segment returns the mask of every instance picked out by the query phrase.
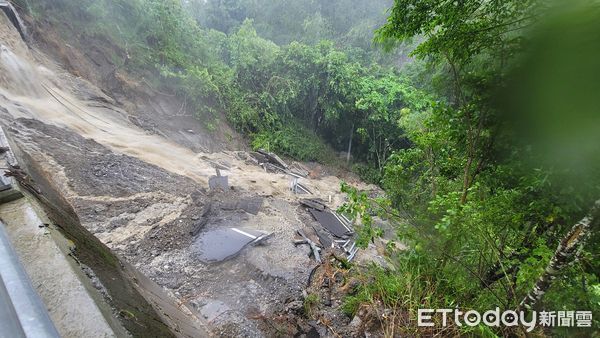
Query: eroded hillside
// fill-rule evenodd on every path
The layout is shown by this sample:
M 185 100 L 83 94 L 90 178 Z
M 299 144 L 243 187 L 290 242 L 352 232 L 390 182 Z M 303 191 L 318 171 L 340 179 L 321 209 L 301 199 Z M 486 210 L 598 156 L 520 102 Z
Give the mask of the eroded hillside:
M 178 304 L 218 335 L 262 336 L 275 330 L 256 318 L 268 318 L 284 312 L 290 303 L 300 301 L 310 273 L 317 263 L 309 257 L 310 248 L 294 246 L 296 231 L 310 226 L 314 221 L 299 203 L 299 197 L 289 189 L 294 177 L 280 172 L 269 172 L 256 164 L 238 140 L 225 145 L 223 135 L 233 131 L 224 131 L 216 137 L 206 132 L 199 121 L 185 113 L 176 98 L 152 94 L 152 90 L 138 82 L 128 87 L 122 87 L 135 81 L 121 78 L 121 90 L 112 96 L 107 88 L 98 89 L 91 74 L 87 79 L 67 71 L 61 59 L 55 57 L 64 51 L 49 48 L 68 45 L 59 39 L 49 43 L 52 31 L 40 42 L 24 43 L 15 28 L 0 15 L 0 69 L 0 113 L 2 124 L 19 148 L 28 167 L 35 169 L 43 195 L 55 195 L 73 209 L 81 225 L 115 253 L 169 293 Z M 200 254 L 203 249 L 199 237 L 204 233 L 224 228 L 259 230 L 270 235 L 265 241 L 243 250 L 232 259 L 215 263 L 201 261 Z M 340 178 L 326 175 L 327 168 L 312 164 L 309 169 L 310 177 L 301 180 L 316 197 L 323 199 L 332 210 L 340 206 L 345 197 L 340 192 Z M 209 178 L 215 175 L 215 168 L 228 177 L 229 190 L 209 190 Z M 259 201 L 259 210 L 253 214 L 231 205 L 250 200 Z M 79 63 L 88 66 L 94 62 L 94 57 L 72 49 L 69 57 L 81 57 Z M 102 72 L 101 66 L 88 74 Z

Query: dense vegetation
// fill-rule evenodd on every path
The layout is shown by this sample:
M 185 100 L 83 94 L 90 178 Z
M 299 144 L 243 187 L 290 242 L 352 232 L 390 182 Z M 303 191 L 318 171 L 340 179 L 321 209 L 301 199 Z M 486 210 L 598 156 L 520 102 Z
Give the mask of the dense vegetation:
M 600 198 L 600 136 L 597 109 L 599 68 L 596 60 L 600 17 L 598 7 L 555 11 L 549 4 L 521 0 L 452 2 L 417 0 L 367 1 L 350 0 L 318 1 L 215 0 L 201 1 L 153 0 L 17 1 L 32 14 L 59 21 L 66 19 L 85 36 L 107 36 L 126 52 L 113 58 L 125 71 L 146 76 L 191 103 L 208 126 L 223 116 L 257 148 L 262 147 L 299 159 L 325 162 L 334 158 L 333 151 L 346 151 L 351 144 L 356 171 L 384 188 L 388 196 L 374 200 L 348 186 L 343 186 L 351 198 L 345 209 L 359 220 L 362 246 L 381 233 L 373 224 L 374 214 L 391 221 L 397 231 L 397 240 L 409 248 L 397 251 L 390 242 L 388 252 L 393 270 L 372 267 L 370 279 L 346 302 L 345 309 L 353 314 L 361 304 L 382 302 L 396 313 L 385 324 L 388 330 L 405 319 L 401 334 L 415 334 L 415 309 L 420 308 L 516 309 L 547 267 L 565 233 L 589 212 L 595 200 Z M 598 236 L 597 225 L 574 263 L 561 270 L 544 297 L 534 308 L 557 310 L 593 310 L 596 317 L 600 308 Z M 402 51 L 410 40 L 417 42 L 410 65 L 399 67 L 407 59 Z M 482 326 L 474 328 L 464 327 L 455 329 L 492 335 L 502 333 Z M 375 35 L 378 45 L 396 52 L 384 54 L 371 43 L 375 28 L 380 26 Z M 392 7 L 386 22 L 383 10 Z
M 389 274 L 376 271 L 376 282 L 367 286 L 347 303 L 352 312 L 360 302 L 380 299 L 401 313 L 407 309 L 460 307 L 482 311 L 498 306 L 503 309 L 523 309 L 522 301 L 540 276 L 556 278 L 534 309 L 578 309 L 599 310 L 598 211 L 591 211 L 595 201 L 600 197 L 600 119 L 592 90 L 599 89 L 591 74 L 600 74 L 597 62 L 592 61 L 600 45 L 597 34 L 600 12 L 597 6 L 564 8 L 557 12 L 534 1 L 463 1 L 461 7 L 449 2 L 396 0 L 387 23 L 378 31 L 377 38 L 382 41 L 425 36 L 413 53 L 439 72 L 432 79 L 430 88 L 443 99 L 425 110 L 415 110 L 402 115 L 399 123 L 413 144 L 410 148 L 398 150 L 387 160 L 382 183 L 389 195 L 389 199 L 369 200 L 351 188 L 346 187 L 354 199 L 347 209 L 363 219 L 363 234 L 367 240 L 378 233 L 372 226 L 371 213 L 395 220 L 400 240 L 410 244 L 411 249 L 394 253 L 397 271 Z M 595 219 L 588 245 L 577 253 L 577 261 L 558 271 L 546 269 L 564 235 L 589 212 Z M 472 329 L 478 334 L 499 334 L 483 326 Z M 504 334 L 520 334 L 507 328 Z

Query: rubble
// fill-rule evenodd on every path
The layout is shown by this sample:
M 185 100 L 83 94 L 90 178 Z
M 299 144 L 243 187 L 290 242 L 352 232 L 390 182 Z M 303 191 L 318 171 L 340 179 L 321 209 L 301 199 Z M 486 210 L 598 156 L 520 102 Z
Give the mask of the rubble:
M 304 239 L 302 240 L 298 240 L 294 241 L 294 245 L 307 244 L 309 245 L 312 251 L 312 253 L 315 259 L 319 264 L 323 262 L 322 261 L 320 257 L 320 252 L 321 250 L 316 243 L 307 237 L 303 230 L 297 230 L 297 233 Z
M 341 238 L 345 238 L 352 233 L 335 215 L 335 214 L 326 210 L 320 211 L 316 209 L 310 208 L 309 211 L 318 222 L 326 229 L 335 236 Z
M 303 199 L 299 201 L 301 202 L 300 203 L 305 206 L 311 208 L 321 211 L 324 211 L 326 207 L 326 205 L 322 202 L 316 199 Z
M 299 182 L 297 177 L 294 177 L 290 183 L 290 190 L 296 194 L 312 194 L 312 192 L 304 185 L 300 183 Z
M 290 166 L 277 155 L 273 153 L 265 151 L 264 149 L 259 149 L 258 151 L 249 153 L 249 160 L 255 164 L 260 166 L 267 172 L 272 172 L 274 173 L 279 172 L 287 174 L 295 178 L 305 178 L 309 176 L 309 171 L 304 166 L 299 163 L 295 162 Z M 302 187 L 305 192 L 310 194 L 311 193 L 306 187 Z M 294 188 L 293 190 L 298 193 Z
M 338 248 L 346 254 L 346 258 L 349 262 L 356 256 L 358 249 L 353 239 L 354 233 L 350 220 L 345 216 L 334 211 L 329 210 L 325 202 L 319 199 L 314 198 L 312 199 L 303 199 L 299 201 L 309 212 L 317 222 L 318 224 L 312 225 L 314 231 L 319 238 L 319 242 L 323 248 Z
M 259 149 L 258 152 L 266 158 L 268 162 L 281 168 L 283 168 L 283 170 L 288 170 L 289 166 L 280 158 L 276 154 L 269 152 L 268 152 L 263 149 Z
M 339 253 L 344 253 L 349 262 L 356 256 L 358 249 L 353 239 L 354 234 L 351 222 L 346 216 L 329 209 L 326 201 L 316 198 L 306 198 L 298 201 L 305 207 L 316 222 L 308 227 L 296 231 L 300 238 L 292 240 L 294 245 L 309 244 L 310 252 L 317 263 L 322 264 L 321 249 L 337 249 Z M 241 154 L 236 154 L 238 158 L 262 167 L 266 172 L 287 174 L 291 176 L 290 191 L 296 194 L 314 194 L 306 185 L 299 181 L 309 175 L 309 171 L 299 163 L 295 162 L 290 166 L 274 153 L 259 149 L 258 151 Z M 219 206 L 220 209 L 229 211 L 242 210 L 250 214 L 257 215 L 262 205 L 262 198 L 244 198 L 223 201 Z M 221 176 L 219 169 L 229 170 L 229 167 L 210 161 L 218 174 L 209 178 L 209 189 L 227 191 L 228 187 L 227 176 Z M 221 239 L 232 237 L 225 229 L 214 229 L 200 236 L 215 236 L 214 240 L 218 243 Z M 209 211 L 202 215 L 191 232 L 193 236 L 197 235 L 205 224 Z M 218 247 L 216 253 L 227 250 Z M 329 203 L 331 203 L 331 195 L 329 195 Z M 205 235 L 209 233 L 213 235 Z
M 290 174 L 294 176 L 299 177 L 306 178 L 309 174 L 309 173 L 308 169 L 301 164 L 297 162 L 293 162 L 292 166 L 289 169 Z
M 276 165 L 272 163 L 266 162 L 262 163 L 259 165 L 267 172 L 275 173 L 278 172 L 287 172 L 286 169 L 283 168 Z
M 333 243 L 334 243 L 332 238 L 330 234 L 320 227 L 313 225 L 313 229 L 314 231 L 317 235 L 321 244 L 324 248 L 327 248 L 332 247 Z
M 249 198 L 245 198 L 233 201 L 224 202 L 220 207 L 224 210 L 242 210 L 251 214 L 257 215 L 261 208 L 263 203 L 264 198 L 260 197 L 251 197 Z
M 268 162 L 267 158 L 263 155 L 261 153 L 255 152 L 251 152 L 249 153 L 250 157 L 249 159 L 254 163 L 258 165 Z

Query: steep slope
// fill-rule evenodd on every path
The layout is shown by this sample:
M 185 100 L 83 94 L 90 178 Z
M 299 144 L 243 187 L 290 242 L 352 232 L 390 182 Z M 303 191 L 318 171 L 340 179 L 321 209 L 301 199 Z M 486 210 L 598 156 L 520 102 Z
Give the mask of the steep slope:
M 248 316 L 269 317 L 284 309 L 288 300 L 299 299 L 309 274 L 315 264 L 303 249 L 295 248 L 292 242 L 296 230 L 302 228 L 307 221 L 295 195 L 289 191 L 290 176 L 269 173 L 250 162 L 244 151 L 200 152 L 211 147 L 195 144 L 212 136 L 195 131 L 196 138 L 182 138 L 179 131 L 158 125 L 152 130 L 144 129 L 130 109 L 137 110 L 140 105 L 124 96 L 119 96 L 119 103 L 89 81 L 65 71 L 58 62 L 34 46 L 31 50 L 6 21 L 0 25 L 0 120 L 21 150 L 46 196 L 53 196 L 73 210 L 81 225 L 115 253 L 143 273 L 135 279 L 148 278 L 170 293 L 187 313 L 208 322 L 213 332 L 219 335 L 261 336 L 272 330 Z M 264 245 L 245 250 L 234 259 L 218 264 L 205 264 L 198 259 L 198 242 L 189 232 L 198 226 L 200 216 L 207 206 L 212 206 L 213 213 L 202 231 L 226 227 L 232 227 L 262 230 L 274 234 Z M 331 207 L 339 206 L 345 197 L 339 192 L 339 177 L 327 176 L 308 182 L 315 195 L 331 201 Z M 208 178 L 215 173 L 215 166 L 231 168 L 226 171 L 232 191 L 208 192 Z M 225 207 L 244 198 L 261 198 L 264 202 L 257 216 Z M 145 113 L 146 118 L 159 124 L 164 117 L 155 109 Z M 179 324 L 171 322 L 171 329 L 182 335 Z M 170 110 L 171 105 L 166 104 L 161 109 Z M 165 111 L 165 115 L 174 115 L 174 111 Z

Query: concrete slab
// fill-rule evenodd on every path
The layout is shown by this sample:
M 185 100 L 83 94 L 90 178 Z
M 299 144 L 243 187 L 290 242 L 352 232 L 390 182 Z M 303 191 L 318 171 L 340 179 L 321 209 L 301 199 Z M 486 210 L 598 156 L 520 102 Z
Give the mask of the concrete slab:
M 226 191 L 229 189 L 228 180 L 228 176 L 211 176 L 209 179 L 209 186 L 210 190 L 219 190 Z
M 310 208 L 309 211 L 320 224 L 326 229 L 330 232 L 337 237 L 343 238 L 345 236 L 349 233 L 348 229 L 346 228 L 334 214 L 328 211 L 322 211 Z
M 326 207 L 326 205 L 322 202 L 318 200 L 314 199 L 303 199 L 299 201 L 301 204 L 307 207 L 315 209 L 320 211 L 324 211 Z
M 232 258 L 248 245 L 252 243 L 257 243 L 266 237 L 267 233 L 261 231 L 250 229 L 226 228 L 221 228 L 208 231 L 201 234 L 194 244 L 195 249 L 201 261 L 209 263 L 223 261 Z

